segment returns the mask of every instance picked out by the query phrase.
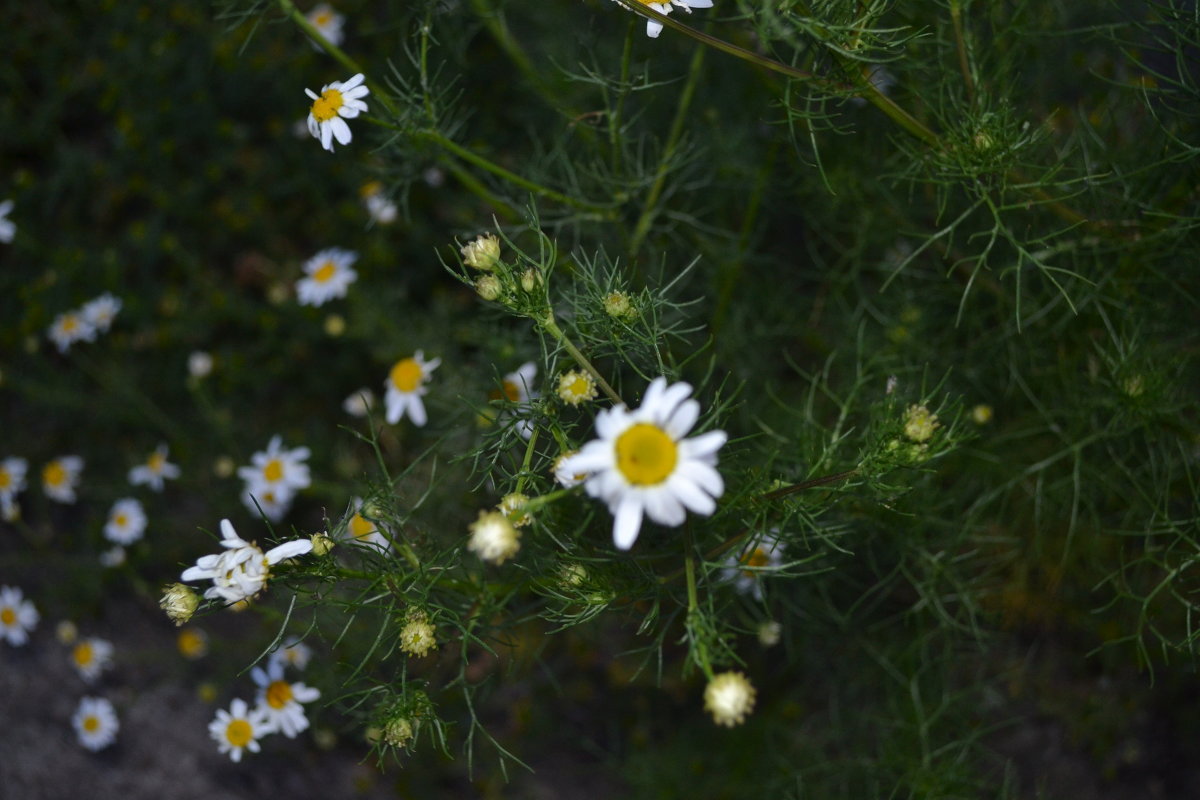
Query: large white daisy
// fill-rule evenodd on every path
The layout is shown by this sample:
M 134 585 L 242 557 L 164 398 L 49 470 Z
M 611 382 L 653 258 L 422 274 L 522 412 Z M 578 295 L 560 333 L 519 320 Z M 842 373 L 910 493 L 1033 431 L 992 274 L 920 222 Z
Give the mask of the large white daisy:
M 436 358 L 426 361 L 422 351 L 418 350 L 414 356 L 400 360 L 394 364 L 385 383 L 386 420 L 388 424 L 395 424 L 407 414 L 414 424 L 420 427 L 426 423 L 427 417 L 421 397 L 428 391 L 424 385 L 429 379 L 433 370 L 440 365 L 442 359 Z
M 668 386 L 665 377 L 652 380 L 638 409 L 630 411 L 623 406 L 603 410 L 596 416 L 597 439 L 587 443 L 578 453 L 565 460 L 560 469 L 566 474 L 586 474 L 585 489 L 589 495 L 605 501 L 614 517 L 613 537 L 616 548 L 629 549 L 637 539 L 644 515 L 661 525 L 676 526 L 683 524 L 687 510 L 706 516 L 716 511 L 715 499 L 723 495 L 724 483 L 716 468 L 717 452 L 727 439 L 725 431 L 711 431 L 689 439 L 682 438 L 693 428 L 700 414 L 699 402 L 688 398 L 693 388 L 685 382 Z
M 323 87 L 319 96 L 306 88 L 306 93 L 313 101 L 307 121 L 310 134 L 320 140 L 324 149 L 333 151 L 332 139 L 336 138 L 339 144 L 346 145 L 351 141 L 352 135 L 345 119 L 351 119 L 368 110 L 366 103 L 360 99 L 369 93 L 369 88 L 364 85 L 364 75 L 360 72 L 344 82 L 335 81 Z
M 204 596 L 209 599 L 220 598 L 230 605 L 251 598 L 264 589 L 270 574 L 270 567 L 286 559 L 307 553 L 313 549 L 311 539 L 298 539 L 280 545 L 264 553 L 257 545 L 240 539 L 229 520 L 223 519 L 220 524 L 223 539 L 220 543 L 224 550 L 220 553 L 201 557 L 194 566 L 184 571 L 181 577 L 182 581 L 212 580 L 213 586 L 206 590 Z
M 295 283 L 298 302 L 302 305 L 319 306 L 332 299 L 344 297 L 350 284 L 357 280 L 357 273 L 351 267 L 358 257 L 356 253 L 338 248 L 328 248 L 318 252 L 305 263 L 303 269 L 306 276 Z

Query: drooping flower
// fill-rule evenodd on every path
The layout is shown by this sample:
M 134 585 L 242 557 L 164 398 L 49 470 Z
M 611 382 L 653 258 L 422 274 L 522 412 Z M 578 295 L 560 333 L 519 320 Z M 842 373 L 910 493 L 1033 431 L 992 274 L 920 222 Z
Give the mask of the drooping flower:
M 639 2 L 665 15 L 670 15 L 673 6 L 681 8 L 690 13 L 692 8 L 709 8 L 713 6 L 712 0 L 668 0 L 668 2 L 649 2 L 645 0 L 631 0 L 631 2 Z M 657 38 L 664 26 L 661 22 L 648 18 L 646 33 L 650 38 Z
M 107 640 L 95 637 L 88 637 L 77 642 L 71 650 L 71 662 L 83 679 L 89 683 L 95 681 L 101 673 L 112 666 L 114 649 L 112 644 Z
M 412 357 L 401 359 L 393 365 L 385 382 L 386 392 L 385 399 L 387 424 L 395 424 L 407 414 L 414 424 L 420 427 L 427 423 L 427 416 L 421 397 L 428 392 L 424 384 L 428 381 L 433 370 L 440 365 L 442 359 L 436 358 L 426 361 L 420 349 Z
M 677 526 L 684 522 L 687 510 L 707 516 L 716 511 L 715 499 L 723 495 L 724 483 L 716 468 L 717 452 L 727 439 L 725 432 L 717 430 L 684 440 L 700 415 L 699 402 L 688 398 L 693 388 L 685 382 L 668 386 L 665 377 L 651 381 L 640 407 L 630 412 L 624 405 L 600 411 L 596 418 L 597 439 L 587 443 L 577 454 L 565 460 L 559 469 L 568 474 L 586 473 L 585 489 L 590 496 L 604 500 L 614 517 L 613 535 L 616 548 L 629 549 L 637 539 L 644 515 L 662 525 Z
M 59 314 L 49 328 L 48 336 L 57 347 L 60 353 L 65 353 L 76 341 L 94 341 L 97 335 L 95 327 L 85 319 L 81 311 L 73 310 Z
M 502 512 L 495 511 L 481 511 L 477 520 L 469 526 L 471 534 L 466 547 L 484 560 L 498 565 L 514 555 L 520 548 L 520 533 Z
M 81 307 L 80 312 L 85 321 L 93 327 L 100 334 L 108 331 L 122 306 L 122 300 L 107 292 L 86 303 Z
M 0 514 L 7 520 L 16 519 L 19 515 L 19 508 L 16 502 L 16 497 L 25 487 L 25 481 L 28 465 L 26 460 L 18 457 L 10 457 L 0 460 Z
M 313 546 L 309 539 L 298 539 L 279 545 L 264 553 L 257 545 L 240 539 L 229 520 L 223 519 L 220 524 L 223 538 L 221 544 L 224 549 L 221 553 L 201 557 L 194 566 L 184 571 L 181 577 L 182 581 L 212 580 L 213 586 L 205 591 L 204 596 L 209 599 L 220 598 L 229 605 L 252 598 L 265 588 L 270 575 L 270 567 L 287 559 L 310 552 Z
M 312 8 L 306 16 L 307 21 L 316 29 L 318 33 L 334 46 L 340 46 L 344 39 L 343 25 L 346 17 L 336 12 L 328 3 L 320 3 Z M 314 47 L 319 50 L 319 46 L 313 41 Z
M 717 675 L 708 683 L 704 695 L 705 708 L 712 716 L 716 724 L 728 727 L 733 727 L 742 723 L 755 706 L 756 690 L 745 676 L 741 672 L 729 671 Z
M 264 712 L 270 725 L 289 738 L 293 738 L 310 726 L 302 704 L 314 701 L 320 697 L 320 691 L 301 682 L 291 683 L 283 678 L 283 665 L 277 662 L 268 662 L 267 668 L 256 667 L 251 670 L 251 677 L 259 688 L 257 701 L 259 709 Z
M 353 137 L 345 119 L 351 119 L 368 110 L 367 104 L 360 99 L 370 93 L 364 82 L 364 75 L 360 72 L 344 82 L 335 81 L 322 87 L 320 96 L 305 88 L 306 93 L 313 101 L 307 121 L 310 134 L 321 142 L 323 148 L 333 152 L 332 140 L 336 138 L 338 144 L 347 145 Z
M 152 454 L 148 456 L 145 463 L 131 468 L 128 474 L 128 480 L 132 486 L 146 485 L 155 491 L 162 491 L 166 479 L 177 479 L 181 474 L 179 466 L 168 462 L 167 458 L 169 449 L 167 443 L 160 443 Z
M 295 283 L 298 302 L 302 305 L 320 306 L 329 300 L 346 296 L 349 285 L 357 279 L 357 272 L 351 267 L 358 257 L 357 253 L 339 248 L 327 248 L 316 253 L 304 265 L 303 269 L 306 276 Z
M 8 217 L 14 207 L 14 202 L 10 199 L 0 202 L 0 243 L 9 243 L 13 241 L 17 229 L 15 224 Z
M 261 707 L 250 709 L 245 701 L 239 698 L 233 700 L 229 710 L 219 709 L 214 719 L 209 725 L 210 736 L 218 743 L 219 752 L 228 753 L 232 761 L 240 762 L 244 751 L 258 753 L 261 748 L 257 740 L 274 731 L 268 720 L 266 713 Z
M 111 702 L 104 698 L 83 697 L 72 718 L 72 723 L 81 745 L 90 751 L 97 752 L 114 743 L 119 729 L 119 722 Z
M 238 474 L 246 483 L 247 492 L 258 497 L 272 491 L 279 502 L 289 501 L 295 492 L 308 487 L 311 482 L 309 467 L 303 463 L 310 455 L 309 447 L 300 447 L 289 450 L 282 447 L 280 436 L 274 436 L 270 441 L 266 450 L 255 453 L 252 457 L 250 466 L 238 468 Z
M 75 454 L 57 458 L 44 465 L 42 472 L 42 482 L 43 490 L 47 497 L 58 502 L 68 504 L 74 503 L 76 499 L 75 490 L 78 484 L 85 460 Z
M 107 539 L 119 545 L 127 546 L 139 540 L 143 537 L 147 523 L 147 519 L 141 503 L 136 498 L 124 498 L 115 502 L 110 511 L 107 522 L 104 528 L 104 534 Z
M 39 620 L 39 615 L 32 601 L 25 599 L 22 590 L 16 587 L 0 586 L 0 636 L 12 646 L 23 646 L 28 640 L 28 635 L 36 626 Z
M 744 594 L 751 594 L 756 600 L 762 600 L 763 596 L 761 578 L 763 574 L 778 568 L 782 563 L 785 546 L 773 530 L 772 534 L 766 535 L 740 553 L 729 556 L 722 571 L 723 577 L 734 582 L 738 591 Z

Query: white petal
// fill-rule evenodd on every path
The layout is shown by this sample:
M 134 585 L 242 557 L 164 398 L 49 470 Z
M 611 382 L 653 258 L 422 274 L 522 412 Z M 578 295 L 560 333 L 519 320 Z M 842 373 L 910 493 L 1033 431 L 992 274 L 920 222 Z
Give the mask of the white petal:
M 665 426 L 680 404 L 684 402 L 692 392 L 692 386 L 685 382 L 679 382 L 665 389 L 654 406 L 647 409 L 653 420 L 661 426 Z M 651 405 L 649 402 L 643 404 L 644 408 Z
M 728 435 L 723 431 L 718 430 L 708 432 L 699 436 L 684 440 L 679 443 L 680 455 L 685 460 L 695 459 L 707 461 L 715 455 L 728 439 Z
M 700 405 L 695 399 L 689 399 L 680 404 L 676 410 L 666 422 L 664 428 L 671 437 L 677 440 L 683 438 L 695 424 L 700 414 Z
M 298 539 L 280 545 L 268 551 L 265 555 L 266 559 L 269 564 L 275 564 L 289 558 L 308 553 L 312 550 L 312 542 L 308 539 Z
M 328 122 L 332 129 L 333 133 L 339 144 L 346 145 L 351 141 L 352 135 L 349 127 L 341 117 L 335 116 Z
M 686 517 L 686 512 L 683 506 L 667 487 L 660 487 L 643 493 L 647 516 L 657 523 L 673 527 L 683 524 Z
M 320 123 L 320 137 L 323 148 L 331 152 L 333 151 L 332 144 L 332 128 L 330 122 L 327 121 Z
M 643 509 L 640 501 L 632 496 L 626 496 L 622 501 L 615 514 L 613 531 L 614 539 L 614 544 L 618 549 L 627 550 L 631 548 L 638 536 L 642 521 Z
M 706 516 L 710 516 L 716 509 L 716 502 L 695 483 L 677 474 L 670 479 L 667 487 L 672 496 L 676 498 L 692 512 Z
M 613 440 L 632 424 L 628 410 L 623 407 L 613 407 L 602 410 L 596 415 L 595 424 L 597 435 L 600 439 Z
M 690 481 L 714 498 L 719 498 L 724 493 L 724 483 L 722 478 L 715 468 L 702 462 L 686 460 L 679 464 L 673 477 L 677 476 Z
M 418 427 L 423 427 L 427 421 L 427 415 L 422 401 L 419 395 L 415 393 L 410 397 L 408 405 L 409 415 L 414 425 Z

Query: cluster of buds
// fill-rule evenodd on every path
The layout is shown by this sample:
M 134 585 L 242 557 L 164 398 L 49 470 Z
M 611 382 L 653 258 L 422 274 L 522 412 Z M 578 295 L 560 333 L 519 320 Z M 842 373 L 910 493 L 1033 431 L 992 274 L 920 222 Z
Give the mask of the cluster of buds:
M 507 265 L 501 257 L 500 241 L 495 234 L 482 234 L 460 248 L 463 263 L 468 267 L 484 273 L 473 281 L 473 286 L 480 297 L 489 302 L 499 302 L 515 309 L 528 305 L 528 300 L 537 299 L 544 283 L 540 268 L 531 265 L 518 274 Z

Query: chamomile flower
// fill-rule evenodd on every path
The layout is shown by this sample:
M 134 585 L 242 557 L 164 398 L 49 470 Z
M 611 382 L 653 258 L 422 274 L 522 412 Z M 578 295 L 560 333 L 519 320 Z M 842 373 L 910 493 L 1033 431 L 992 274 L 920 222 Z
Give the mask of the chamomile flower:
M 336 139 L 340 145 L 347 145 L 353 138 L 345 119 L 351 119 L 368 110 L 361 98 L 369 94 L 369 88 L 364 85 L 364 75 L 360 73 L 343 82 L 336 81 L 322 87 L 320 96 L 305 88 L 306 93 L 313 101 L 307 121 L 309 133 L 315 138 L 319 139 L 324 149 L 333 151 L 332 139 Z
M 583 483 L 587 477 L 587 473 L 577 472 L 571 467 L 571 459 L 579 452 L 572 450 L 563 453 L 557 457 L 552 468 L 555 480 L 565 488 L 572 488 Z
M 75 490 L 79 482 L 81 472 L 84 466 L 84 460 L 75 454 L 57 458 L 46 464 L 42 470 L 42 482 L 43 490 L 47 497 L 58 502 L 68 504 L 74 503 L 76 499 Z
M 421 397 L 428 392 L 425 385 L 432 373 L 441 363 L 441 358 L 436 358 L 426 361 L 422 351 L 418 350 L 412 357 L 401 359 L 393 365 L 385 382 L 386 392 L 385 399 L 387 424 L 395 424 L 407 414 L 414 424 L 420 427 L 427 423 L 427 416 Z
M 122 301 L 110 293 L 105 293 L 82 305 L 80 312 L 86 322 L 90 324 L 97 332 L 103 333 L 108 331 L 122 306 Z
M 26 460 L 18 457 L 10 457 L 0 461 L 0 511 L 5 519 L 13 519 L 19 516 L 19 508 L 16 503 L 16 497 L 25 487 L 25 479 L 28 465 Z
M 187 366 L 188 372 L 191 377 L 198 380 L 208 376 L 212 372 L 214 365 L 214 360 L 211 354 L 205 351 L 194 351 L 188 356 Z
M 357 253 L 339 248 L 328 248 L 318 252 L 305 263 L 303 269 L 306 276 L 296 283 L 297 301 L 302 305 L 320 306 L 329 300 L 346 296 L 349 285 L 357 279 L 357 273 L 351 267 L 358 257 Z
M 261 750 L 258 739 L 276 730 L 270 724 L 265 710 L 260 707 L 250 709 L 245 701 L 239 698 L 232 701 L 229 710 L 219 709 L 214 720 L 209 725 L 210 736 L 218 743 L 219 752 L 228 753 L 232 761 L 239 763 L 245 750 L 256 753 Z
M 88 637 L 77 642 L 72 649 L 70 657 L 73 665 L 82 678 L 90 683 L 96 680 L 101 673 L 112 666 L 114 649 L 112 644 L 107 640 L 95 637 Z
M 459 249 L 466 265 L 484 271 L 489 271 L 495 268 L 500 259 L 500 248 L 499 239 L 493 234 L 482 234 Z
M 742 723 L 755 706 L 756 690 L 745 676 L 739 672 L 729 671 L 717 675 L 708 683 L 704 695 L 705 708 L 712 716 L 716 724 L 728 727 L 733 727 Z
M 533 400 L 539 398 L 539 393 L 534 389 L 538 368 L 534 362 L 525 362 L 515 371 L 505 375 L 502 382 L 502 395 L 505 400 L 518 406 L 527 406 Z M 532 433 L 533 425 L 532 420 L 526 416 L 522 416 L 518 407 L 516 427 L 521 436 L 525 439 L 529 439 Z
M 178 650 L 183 657 L 189 660 L 197 660 L 204 657 L 209 652 L 209 641 L 208 636 L 202 629 L 191 627 L 181 628 L 177 636 L 176 644 Z
M 220 598 L 228 604 L 236 603 L 253 597 L 265 588 L 270 574 L 270 567 L 287 559 L 310 552 L 313 546 L 309 539 L 298 539 L 280 545 L 264 553 L 256 544 L 244 541 L 237 534 L 229 520 L 225 519 L 220 522 L 222 537 L 221 545 L 225 549 L 220 553 L 201 557 L 194 566 L 184 571 L 181 577 L 182 581 L 212 580 L 213 586 L 206 590 L 204 596 L 209 599 Z
M 119 729 L 119 722 L 111 702 L 104 698 L 83 697 L 72 718 L 72 723 L 81 745 L 90 751 L 97 752 L 114 743 Z
M 312 649 L 294 637 L 285 640 L 280 648 L 270 654 L 270 663 L 278 663 L 301 671 L 306 668 L 312 656 Z
M 420 610 L 413 610 L 408 615 L 399 635 L 400 649 L 404 652 L 416 657 L 422 657 L 437 647 L 436 630 L 425 612 Z
M 58 315 L 49 328 L 48 336 L 57 347 L 60 353 L 65 353 L 71 345 L 79 341 L 92 341 L 96 338 L 97 332 L 95 328 L 83 315 L 82 311 L 72 310 Z
M 280 522 L 290 509 L 292 504 L 292 495 L 272 488 L 256 488 L 252 486 L 247 486 L 240 497 L 244 506 L 254 515 L 260 514 L 272 523 Z
M 933 435 L 935 430 L 940 427 L 937 415 L 930 412 L 925 405 L 910 405 L 906 412 L 904 423 L 904 430 L 906 437 L 915 442 L 920 443 L 927 442 Z
M 498 511 L 481 511 L 476 522 L 468 526 L 471 534 L 466 547 L 484 560 L 499 565 L 517 553 L 520 547 L 520 533 L 504 514 Z
M 343 410 L 352 416 L 360 418 L 367 416 L 375 405 L 376 399 L 374 392 L 370 388 L 363 387 L 346 397 L 342 405 Z
M 699 402 L 688 398 L 693 388 L 685 382 L 668 386 L 665 378 L 656 378 L 649 384 L 641 406 L 633 412 L 622 406 L 601 410 L 596 418 L 597 439 L 587 443 L 579 453 L 564 461 L 560 469 L 568 473 L 586 473 L 585 489 L 590 496 L 604 500 L 614 517 L 613 535 L 616 548 L 628 550 L 637 539 L 644 515 L 662 525 L 677 526 L 684 522 L 687 510 L 707 516 L 716 511 L 715 499 L 723 495 L 724 483 L 716 468 L 717 452 L 727 439 L 725 431 L 711 431 L 689 439 L 682 438 L 693 428 L 700 414 Z
M 377 523 L 363 516 L 362 511 L 363 502 L 361 498 L 353 498 L 351 506 L 354 510 L 346 525 L 346 533 L 347 537 L 357 542 L 386 550 L 390 547 L 390 540 L 379 528 Z
M 498 511 L 506 516 L 512 523 L 514 527 L 523 527 L 529 525 L 532 521 L 531 514 L 524 509 L 529 500 L 526 495 L 519 493 L 511 493 L 504 496 L 498 506 Z
M 8 217 L 14 207 L 14 202 L 10 199 L 0 202 L 0 243 L 9 243 L 13 241 L 16 231 L 16 225 Z
M 147 519 L 141 503 L 136 498 L 126 498 L 116 501 L 110 510 L 107 522 L 104 528 L 104 534 L 107 539 L 119 545 L 127 546 L 139 540 L 143 537 L 147 523 Z
M 382 184 L 378 181 L 370 181 L 360 189 L 360 195 L 372 222 L 383 225 L 391 224 L 398 217 L 398 207 L 384 193 Z
M 143 464 L 131 468 L 128 474 L 128 480 L 132 486 L 145 485 L 155 491 L 162 491 L 166 479 L 177 479 L 180 475 L 180 467 L 167 461 L 169 448 L 167 444 L 161 442 L 153 453 L 149 455 Z
M 283 678 L 283 664 L 269 662 L 266 669 L 257 666 L 251 670 L 251 677 L 259 688 L 257 701 L 259 710 L 264 712 L 270 725 L 289 738 L 293 738 L 310 726 L 302 704 L 319 699 L 321 693 L 315 688 L 309 687 L 302 683 L 290 683 Z
M 274 493 L 279 502 L 289 501 L 295 492 L 308 487 L 311 482 L 309 467 L 303 463 L 310 455 L 309 447 L 300 447 L 288 450 L 282 447 L 280 435 L 270 440 L 266 450 L 255 453 L 251 460 L 251 465 L 239 468 L 237 474 L 245 480 L 248 492 L 257 496 L 270 492 Z
M 340 46 L 344 39 L 343 27 L 346 17 L 336 12 L 328 3 L 320 3 L 312 8 L 306 16 L 307 21 L 316 29 L 318 33 L 334 46 Z M 319 48 L 314 41 L 314 47 Z
M 692 8 L 709 8 L 713 6 L 712 0 L 671 0 L 659 3 L 645 0 L 635 0 L 665 15 L 670 14 L 673 6 L 681 8 L 690 13 Z M 647 37 L 657 38 L 664 26 L 658 21 L 651 19 L 647 19 Z
M 572 406 L 577 406 L 585 402 L 595 399 L 597 395 L 596 383 L 592 376 L 586 372 L 578 370 L 571 370 L 560 376 L 557 387 L 557 395 L 565 403 Z
M 0 586 L 0 636 L 12 646 L 23 646 L 28 640 L 28 635 L 36 626 L 39 620 L 39 615 L 33 603 L 23 597 L 23 592 L 18 587 Z
M 767 535 L 739 554 L 731 555 L 727 560 L 722 572 L 724 579 L 733 580 L 739 593 L 750 594 L 757 600 L 762 600 L 763 596 L 761 581 L 763 574 L 779 568 L 783 561 L 784 545 L 776 535 Z

